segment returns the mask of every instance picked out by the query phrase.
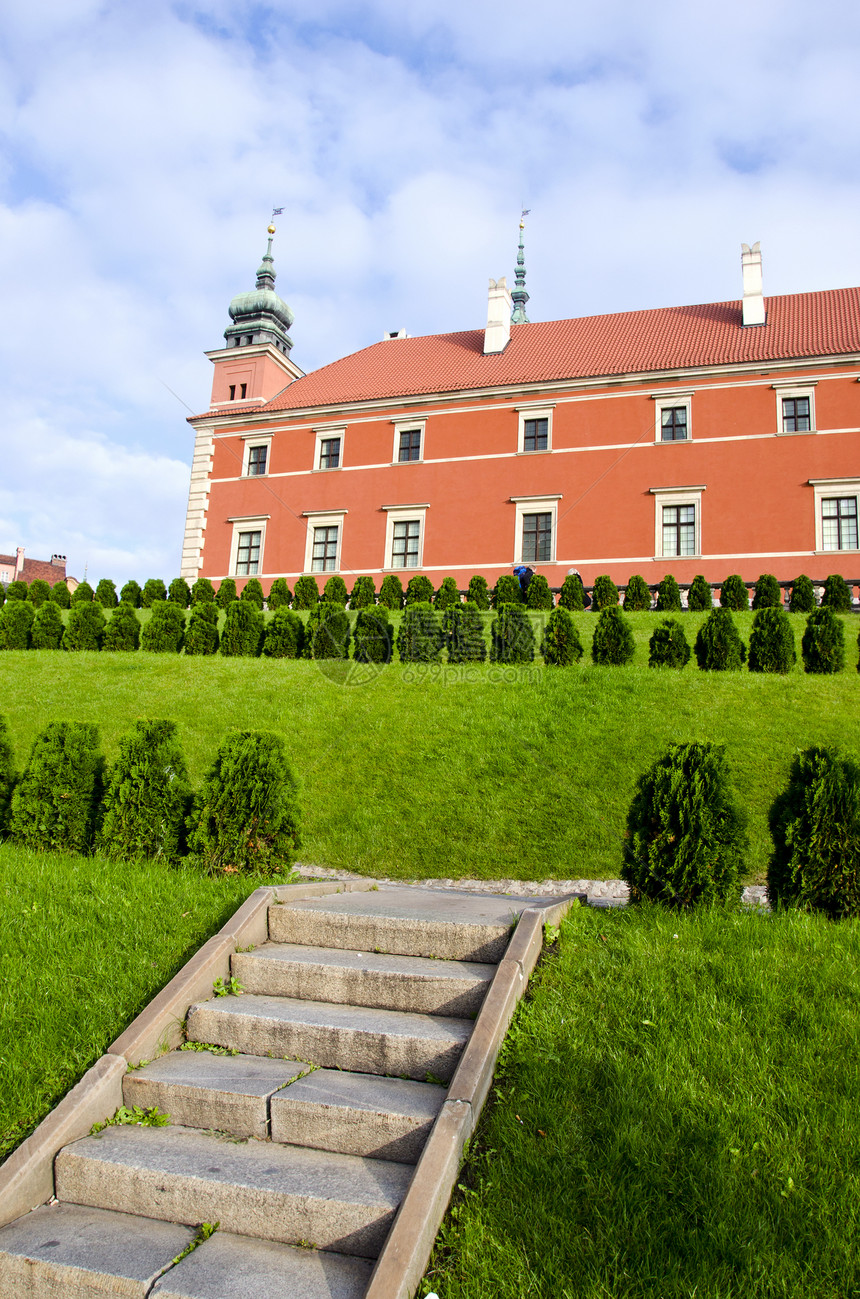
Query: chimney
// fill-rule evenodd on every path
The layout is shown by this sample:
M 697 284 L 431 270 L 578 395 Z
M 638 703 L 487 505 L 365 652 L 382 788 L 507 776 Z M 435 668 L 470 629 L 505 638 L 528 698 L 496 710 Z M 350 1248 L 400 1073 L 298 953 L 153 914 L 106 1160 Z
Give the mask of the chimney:
M 758 326 L 766 323 L 766 314 L 763 296 L 762 277 L 762 264 L 760 241 L 751 246 L 742 243 L 743 301 L 743 326 Z
M 484 344 L 484 354 L 496 354 L 503 351 L 510 339 L 512 299 L 504 276 L 497 281 L 489 279 L 488 313 Z
M 15 579 L 18 580 L 23 573 L 25 549 L 21 547 L 17 547 L 16 558 Z

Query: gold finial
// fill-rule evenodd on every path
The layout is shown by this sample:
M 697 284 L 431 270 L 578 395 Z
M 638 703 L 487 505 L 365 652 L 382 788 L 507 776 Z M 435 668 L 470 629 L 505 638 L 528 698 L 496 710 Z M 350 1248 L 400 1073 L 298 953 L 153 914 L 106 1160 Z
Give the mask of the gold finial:
M 268 233 L 272 235 L 276 232 L 276 228 L 273 224 L 269 224 L 267 228 Z

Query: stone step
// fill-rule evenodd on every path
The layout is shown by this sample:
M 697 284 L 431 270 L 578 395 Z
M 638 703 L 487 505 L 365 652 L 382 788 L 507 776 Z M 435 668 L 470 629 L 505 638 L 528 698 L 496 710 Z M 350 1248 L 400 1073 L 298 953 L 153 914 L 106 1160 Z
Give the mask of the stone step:
M 364 1299 L 373 1265 L 365 1260 L 332 1252 L 304 1249 L 240 1236 L 219 1230 L 166 1274 L 153 1288 L 152 1297 L 159 1299 Z
M 123 1081 L 123 1099 L 126 1106 L 157 1107 L 161 1113 L 169 1114 L 173 1124 L 204 1129 L 219 1129 L 240 1137 L 268 1138 L 269 1132 L 269 1098 L 308 1069 L 305 1063 L 242 1054 L 237 1056 L 215 1055 L 208 1051 L 189 1051 L 177 1050 L 127 1074 Z
M 191 1006 L 187 1019 L 188 1040 L 227 1046 L 249 1054 L 268 1054 L 292 1060 L 303 1060 L 328 1068 L 425 1080 L 429 1074 L 444 1083 L 449 1081 L 474 1025 L 471 1020 L 286 998 L 249 995 L 219 997 Z
M 322 1069 L 318 1069 L 271 1096 L 271 1134 L 273 1140 L 338 1152 L 409 1163 L 416 1162 L 446 1096 L 445 1088 L 422 1082 Z
M 242 1141 L 184 1127 L 115 1126 L 63 1148 L 55 1162 L 56 1195 L 60 1200 L 180 1223 L 220 1222 L 222 1230 L 287 1244 L 303 1244 L 371 1258 L 378 1253 L 412 1176 L 412 1166 L 254 1140 Z
M 477 1014 L 496 969 L 495 965 L 370 952 L 271 942 L 252 952 L 232 956 L 231 972 L 250 993 L 442 1015 L 469 1016 Z
M 512 926 L 530 899 L 520 897 L 393 887 L 371 892 L 346 893 L 274 905 L 269 908 L 269 934 L 271 941 L 478 962 L 500 962 L 510 938 Z
M 195 1235 L 193 1228 L 93 1207 L 62 1203 L 35 1209 L 0 1229 L 0 1294 L 6 1299 L 86 1299 L 92 1296 L 123 1296 L 129 1299 L 145 1299 L 158 1275 L 189 1245 Z

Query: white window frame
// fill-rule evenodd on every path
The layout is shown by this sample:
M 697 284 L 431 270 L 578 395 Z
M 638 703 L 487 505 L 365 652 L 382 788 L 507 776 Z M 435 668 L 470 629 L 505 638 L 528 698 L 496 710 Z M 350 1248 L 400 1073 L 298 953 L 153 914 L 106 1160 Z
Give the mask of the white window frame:
M 552 517 L 551 528 L 551 551 L 549 560 L 535 561 L 527 561 L 538 566 L 555 563 L 557 552 L 557 538 L 558 506 L 563 494 L 555 494 L 547 496 L 510 497 L 511 502 L 515 504 L 516 510 L 513 560 L 514 564 L 523 564 L 523 517 L 528 514 L 550 513 Z
M 860 479 L 845 479 L 840 478 L 825 480 L 808 480 L 814 491 L 815 523 L 815 552 L 826 555 L 857 554 L 857 550 L 852 549 L 840 550 L 825 550 L 823 544 L 823 523 L 822 504 L 824 500 L 842 497 L 853 497 L 857 500 L 858 516 L 860 516 Z
M 655 443 L 663 445 L 684 445 L 689 443 L 693 440 L 692 429 L 692 403 L 693 393 L 687 390 L 673 393 L 664 391 L 650 395 L 655 404 Z M 686 409 L 686 420 L 687 436 L 684 440 L 679 439 L 664 441 L 662 437 L 662 414 L 665 409 L 680 408 Z
M 272 435 L 260 436 L 246 435 L 244 439 L 242 477 L 249 477 L 260 478 L 268 476 L 270 472 L 270 462 Z M 249 470 L 250 454 L 251 448 L 256 448 L 266 446 L 267 453 L 266 458 L 266 470 L 265 474 L 250 475 Z
M 230 558 L 228 572 L 230 576 L 248 578 L 254 576 L 259 578 L 264 572 L 264 564 L 266 533 L 266 527 L 270 514 L 252 516 L 234 516 L 226 520 L 233 525 L 233 531 L 231 539 Z M 236 570 L 238 559 L 239 538 L 241 533 L 259 531 L 261 535 L 260 544 L 260 556 L 257 574 L 245 574 L 239 575 Z
M 423 462 L 425 449 L 425 429 L 426 419 L 408 420 L 400 419 L 392 422 L 394 426 L 394 436 L 393 443 L 392 464 L 415 464 Z M 400 436 L 402 432 L 412 432 L 417 430 L 420 434 L 419 453 L 418 460 L 403 461 L 399 460 L 400 442 Z
M 543 403 L 538 405 L 520 406 L 515 407 L 518 415 L 518 441 L 517 454 L 530 455 L 546 454 L 552 451 L 552 432 L 554 403 L 549 404 Z M 527 420 L 543 419 L 547 419 L 547 447 L 539 450 L 525 450 L 525 424 Z
M 650 489 L 655 501 L 655 536 L 654 559 L 670 558 L 680 560 L 702 558 L 702 493 L 706 490 L 705 485 Z M 663 555 L 663 506 L 689 506 L 694 505 L 696 511 L 695 524 L 695 549 L 693 555 Z
M 319 577 L 319 572 L 313 569 L 314 528 L 338 526 L 338 535 L 335 568 L 324 572 L 329 576 L 341 572 L 341 562 L 344 526 L 344 520 L 348 512 L 347 510 L 339 511 L 308 511 L 303 514 L 307 521 L 306 547 L 303 573 Z
M 426 512 L 429 507 L 429 502 L 411 505 L 385 505 L 381 508 L 387 513 L 383 572 L 419 573 L 423 565 L 423 555 L 425 536 Z M 419 540 L 417 564 L 414 568 L 402 568 L 393 566 L 393 553 L 394 527 L 395 523 L 419 521 Z M 412 429 L 415 425 L 403 426 Z
M 344 462 L 345 439 L 346 425 L 333 425 L 314 428 L 315 442 L 313 467 L 315 472 L 321 472 L 325 473 L 336 472 L 343 468 Z M 323 442 L 335 438 L 340 438 L 340 448 L 339 465 L 335 468 L 323 467 L 321 463 L 322 447 Z
M 799 385 L 784 385 L 776 384 L 772 385 L 775 392 L 777 404 L 777 436 L 805 436 L 816 432 L 815 389 L 817 380 Z M 783 403 L 784 398 L 794 399 L 805 398 L 809 399 L 810 421 L 810 430 L 786 430 L 784 426 Z

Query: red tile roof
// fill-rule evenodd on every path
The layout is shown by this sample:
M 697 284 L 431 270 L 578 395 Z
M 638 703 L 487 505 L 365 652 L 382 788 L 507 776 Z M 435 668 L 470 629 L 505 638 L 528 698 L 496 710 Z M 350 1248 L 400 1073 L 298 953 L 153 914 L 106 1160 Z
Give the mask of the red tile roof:
M 45 579 L 52 585 L 66 577 L 65 564 L 55 566 L 48 561 L 42 561 L 31 559 L 25 556 L 23 562 L 23 569 L 19 579 L 29 583 L 37 579 Z M 16 564 L 16 556 L 0 555 L 0 567 L 10 569 L 14 575 Z
M 766 298 L 767 321 L 764 326 L 743 328 L 741 301 L 638 311 L 512 326 L 510 343 L 500 355 L 483 355 L 483 330 L 382 341 L 310 373 L 292 383 L 262 410 L 277 411 L 394 397 L 563 380 L 844 354 L 860 352 L 860 288 L 846 289 Z

